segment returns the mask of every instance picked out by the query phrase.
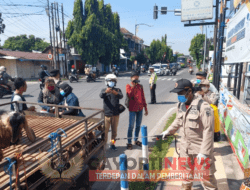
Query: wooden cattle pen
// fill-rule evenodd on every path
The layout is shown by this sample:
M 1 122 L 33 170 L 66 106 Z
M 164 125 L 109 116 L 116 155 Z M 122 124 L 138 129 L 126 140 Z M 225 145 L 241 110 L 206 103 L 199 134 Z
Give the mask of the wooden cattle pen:
M 71 162 L 71 166 L 75 165 L 80 172 L 71 176 L 68 174 L 73 183 L 79 176 L 84 175 L 85 189 L 91 189 L 88 177 L 88 173 L 92 159 L 97 157 L 99 158 L 97 164 L 94 169 L 101 169 L 105 164 L 105 138 L 104 111 L 100 109 L 61 106 L 48 104 L 43 104 L 27 102 L 11 102 L 15 104 L 25 103 L 30 105 L 44 105 L 52 107 L 55 107 L 55 114 L 44 114 L 36 112 L 25 111 L 24 113 L 30 127 L 34 130 L 36 137 L 36 141 L 32 144 L 28 139 L 24 130 L 23 133 L 22 138 L 18 144 L 3 149 L 4 158 L 9 158 L 12 163 L 13 161 L 13 174 L 11 178 L 12 181 L 10 185 L 10 176 L 4 171 L 4 167 L 10 163 L 8 160 L 4 159 L 0 163 L 0 190 L 17 189 L 40 189 L 39 187 L 49 181 L 49 189 L 58 189 L 58 185 L 65 182 L 59 179 L 53 180 L 50 174 L 42 172 L 44 167 L 48 166 L 52 159 L 56 163 L 70 163 L 74 158 L 78 157 L 81 163 L 78 167 L 74 160 L 73 165 Z M 86 117 L 68 116 L 60 116 L 58 110 L 62 108 L 70 108 L 95 111 L 94 113 Z M 56 151 L 50 151 L 53 144 L 49 135 L 56 132 L 57 132 L 58 138 L 57 137 Z M 52 173 L 59 173 L 58 167 L 56 170 L 52 170 Z M 10 105 L 11 103 L 0 104 L 0 106 Z M 66 137 L 62 136 L 66 133 Z

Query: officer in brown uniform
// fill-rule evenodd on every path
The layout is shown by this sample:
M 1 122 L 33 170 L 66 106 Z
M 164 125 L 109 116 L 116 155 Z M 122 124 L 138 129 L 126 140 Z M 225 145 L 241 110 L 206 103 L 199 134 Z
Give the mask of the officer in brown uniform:
M 195 94 L 201 97 L 202 99 L 210 104 L 217 105 L 219 97 L 219 95 L 218 94 L 213 92 L 210 89 L 209 91 L 210 86 L 210 82 L 207 80 L 201 80 L 201 84 L 200 82 L 199 86 L 201 89 L 201 91 L 199 91 Z
M 179 100 L 176 119 L 168 129 L 162 133 L 163 138 L 168 135 L 173 135 L 180 128 L 181 141 L 180 148 L 180 156 L 187 160 L 184 166 L 190 173 L 193 172 L 190 167 L 188 163 L 189 158 L 193 164 L 196 158 L 198 164 L 204 163 L 204 160 L 208 158 L 210 166 L 208 170 L 209 170 L 209 178 L 201 181 L 203 187 L 207 190 L 217 190 L 217 183 L 214 174 L 216 170 L 214 163 L 214 157 L 213 153 L 214 147 L 214 115 L 213 110 L 210 105 L 199 97 L 194 95 L 193 85 L 190 81 L 185 79 L 180 79 L 182 80 L 177 81 L 175 88 L 171 92 L 178 93 L 178 100 Z M 182 190 L 191 190 L 193 182 L 188 179 L 185 179 L 182 184 Z

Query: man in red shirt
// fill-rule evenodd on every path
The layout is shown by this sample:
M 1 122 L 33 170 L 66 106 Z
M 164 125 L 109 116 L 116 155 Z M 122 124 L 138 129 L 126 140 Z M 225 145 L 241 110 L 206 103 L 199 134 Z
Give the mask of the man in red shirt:
M 136 126 L 134 134 L 134 144 L 138 146 L 142 146 L 140 141 L 138 141 L 138 137 L 140 130 L 143 113 L 143 107 L 145 110 L 145 116 L 149 115 L 148 114 L 147 105 L 145 99 L 143 87 L 139 82 L 139 75 L 136 71 L 132 71 L 131 78 L 131 85 L 127 84 L 126 87 L 126 92 L 128 96 L 129 100 L 129 126 L 127 135 L 128 139 L 127 149 L 132 150 L 132 134 L 134 126 L 135 120 L 136 122 Z

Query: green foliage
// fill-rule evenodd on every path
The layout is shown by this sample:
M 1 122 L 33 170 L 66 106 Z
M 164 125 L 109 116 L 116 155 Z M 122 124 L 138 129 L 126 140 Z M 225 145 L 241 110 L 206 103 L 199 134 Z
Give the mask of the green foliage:
M 119 64 L 120 60 L 120 48 L 128 49 L 128 44 L 124 41 L 123 36 L 120 31 L 120 19 L 118 13 L 112 13 L 112 9 L 110 4 L 104 6 L 104 0 L 86 0 L 84 6 L 84 10 L 82 4 L 82 0 L 76 0 L 74 6 L 74 19 L 68 23 L 68 26 L 66 30 L 66 37 L 69 39 L 68 44 L 76 48 L 76 49 L 81 56 L 83 61 L 84 61 L 88 64 L 95 65 L 99 59 L 102 64 L 108 65 L 111 63 L 115 64 Z
M 214 46 L 212 45 L 209 46 L 209 51 L 213 51 L 214 50 Z
M 147 58 L 145 56 L 145 52 L 143 51 L 141 51 L 136 57 L 135 59 L 141 64 L 145 64 L 147 62 Z
M 136 60 L 135 56 L 131 56 L 130 59 L 130 60 L 132 63 Z
M 158 40 L 153 40 L 150 45 L 150 47 L 146 49 L 146 53 L 149 58 L 150 59 L 152 64 L 156 63 L 157 62 L 164 61 L 162 62 L 167 62 L 168 59 L 171 62 L 173 62 L 175 58 L 173 56 L 173 51 L 170 47 L 166 46 L 166 36 L 164 37 L 162 37 L 162 41 Z M 164 54 L 166 55 L 164 58 Z
M 18 35 L 20 36 L 13 37 L 9 37 L 5 42 L 3 46 L 3 48 L 10 49 L 14 51 L 16 50 L 20 51 L 31 52 L 32 50 L 41 51 L 46 50 L 44 49 L 50 45 L 50 44 L 44 41 L 44 39 L 39 38 L 35 38 L 35 36 L 34 35 L 30 35 L 28 38 L 27 35 Z
M 205 35 L 202 34 L 198 34 L 192 39 L 191 44 L 189 49 L 190 53 L 190 54 L 194 59 L 195 60 L 196 60 L 198 70 L 200 67 L 200 62 L 203 58 L 203 56 L 200 52 L 200 51 L 203 47 L 203 44 L 205 40 Z

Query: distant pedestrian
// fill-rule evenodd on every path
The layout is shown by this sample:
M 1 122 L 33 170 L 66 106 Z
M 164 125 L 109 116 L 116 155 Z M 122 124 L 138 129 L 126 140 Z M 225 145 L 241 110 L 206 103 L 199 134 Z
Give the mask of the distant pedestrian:
M 129 126 L 127 135 L 128 139 L 127 149 L 132 150 L 132 135 L 135 122 L 136 120 L 136 126 L 134 134 L 134 144 L 141 147 L 142 145 L 140 141 L 138 141 L 138 137 L 140 130 L 142 120 L 143 112 L 143 107 L 145 110 L 145 116 L 149 115 L 148 114 L 147 106 L 144 94 L 143 86 L 139 83 L 139 75 L 136 71 L 132 71 L 131 78 L 131 87 L 128 83 L 126 86 L 126 92 L 128 96 L 129 100 Z
M 116 151 L 117 149 L 115 146 L 115 140 L 117 136 L 117 131 L 119 120 L 119 113 L 120 115 L 119 108 L 119 100 L 123 98 L 123 95 L 120 89 L 115 87 L 117 83 L 117 77 L 113 74 L 108 74 L 105 79 L 105 83 L 108 87 L 101 90 L 100 96 L 103 100 L 103 103 L 105 115 L 105 142 L 107 142 L 108 138 L 108 134 L 110 126 L 111 126 L 112 135 L 111 138 L 110 145 L 110 149 Z
M 149 80 L 149 83 L 151 95 L 151 104 L 156 104 L 156 96 L 155 92 L 156 90 L 156 86 L 157 78 L 158 78 L 156 73 L 154 71 L 154 67 L 150 67 L 149 69 L 151 74 L 151 76 Z

